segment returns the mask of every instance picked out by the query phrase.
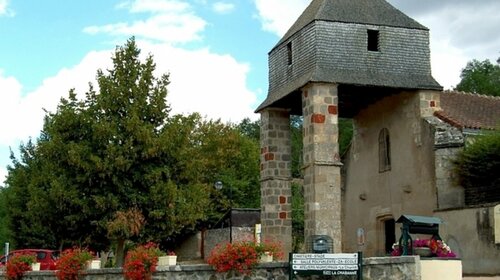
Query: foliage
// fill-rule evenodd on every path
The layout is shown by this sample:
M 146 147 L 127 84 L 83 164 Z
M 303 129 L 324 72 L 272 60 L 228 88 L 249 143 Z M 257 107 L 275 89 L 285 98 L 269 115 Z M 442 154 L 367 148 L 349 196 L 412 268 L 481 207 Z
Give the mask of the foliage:
M 36 263 L 36 256 L 33 254 L 21 254 L 10 257 L 6 265 L 6 276 L 7 280 L 21 280 L 26 271 L 31 271 L 31 264 Z
M 117 266 L 122 266 L 124 256 L 124 252 L 125 240 L 133 236 L 137 236 L 140 232 L 144 225 L 145 221 L 144 217 L 139 209 L 135 208 L 132 208 L 125 211 L 119 211 L 115 212 L 114 219 L 108 222 L 107 226 L 108 236 L 112 239 L 117 240 L 116 258 Z
M 260 137 L 260 121 L 254 121 L 252 122 L 249 118 L 245 118 L 236 126 L 242 135 L 254 140 L 259 141 Z
M 259 244 L 252 241 L 237 241 L 232 243 L 223 243 L 217 244 L 215 248 L 210 253 L 207 263 L 212 266 L 218 272 L 224 272 L 233 271 L 242 274 L 250 274 L 253 268 L 258 264 L 261 257 L 268 251 L 275 258 L 280 260 L 283 256 L 283 251 L 282 246 L 279 242 L 269 241 L 265 241 Z
M 0 188 L 0 219 L 3 223 L 0 223 L 0 244 L 5 244 L 5 243 L 10 241 L 11 239 L 11 235 L 10 228 L 8 223 L 9 221 L 8 219 L 6 206 L 7 192 L 8 190 L 1 187 Z
M 291 186 L 292 190 L 292 235 L 293 239 L 292 243 L 292 248 L 293 252 L 299 252 L 301 248 L 304 243 L 304 190 L 302 185 L 297 182 L 292 182 Z
M 350 146 L 353 135 L 353 126 L 352 119 L 340 118 L 339 119 L 339 153 L 341 156 L 345 154 L 348 150 L 349 146 Z
M 82 278 L 87 265 L 88 261 L 92 260 L 93 256 L 89 250 L 81 248 L 76 247 L 74 248 L 64 250 L 59 258 L 56 263 L 56 276 L 58 280 L 77 280 Z
M 477 60 L 473 60 L 467 63 L 466 67 L 462 70 L 460 83 L 454 88 L 457 90 L 481 94 L 488 95 L 496 96 L 500 96 L 500 57 L 496 65 L 489 60 L 479 61 Z
M 7 198 L 6 215 L 10 228 L 17 231 L 11 243 L 32 247 L 61 248 L 68 245 L 90 246 L 97 250 L 107 250 L 118 235 L 135 241 L 154 240 L 175 243 L 177 239 L 220 218 L 220 208 L 227 209 L 230 204 L 236 207 L 260 207 L 259 170 L 259 144 L 255 137 L 254 125 L 249 122 L 240 126 L 223 124 L 218 120 L 204 121 L 199 114 L 183 115 L 171 115 L 166 101 L 169 76 L 154 77 L 155 65 L 151 56 L 147 56 L 144 62 L 138 59 L 140 52 L 132 38 L 122 47 L 118 47 L 113 57 L 113 67 L 105 72 L 98 70 L 97 77 L 99 93 L 90 84 L 83 100 L 78 99 L 75 91 L 71 90 L 67 98 L 62 98 L 55 112 L 47 112 L 41 136 L 35 141 L 29 141 L 19 147 L 20 159 L 12 154 L 5 192 Z M 139 234 L 129 235 L 115 224 L 116 213 L 126 213 L 130 209 L 138 209 L 145 218 Z M 232 189 L 232 198 L 227 187 L 220 195 L 213 189 L 213 182 L 221 180 Z M 248 136 L 242 130 L 245 125 L 249 127 Z
M 165 254 L 159 249 L 157 244 L 150 242 L 144 245 L 141 245 L 133 249 L 128 252 L 126 257 L 124 266 L 123 271 L 125 279 L 130 280 L 146 280 L 151 279 L 152 273 L 156 271 L 156 266 L 158 262 L 158 257 Z
M 245 241 L 232 242 L 234 243 L 217 244 L 215 248 L 211 252 L 207 262 L 210 265 L 214 267 L 217 272 L 235 271 L 241 274 L 250 274 L 252 269 L 258 264 L 259 258 L 254 243 Z
M 413 241 L 413 248 L 420 248 L 422 247 L 429 248 L 432 254 L 432 256 L 444 258 L 454 258 L 457 256 L 444 241 L 431 238 L 432 239 L 417 239 Z M 392 256 L 399 256 L 402 254 L 402 250 L 398 243 L 393 245 L 393 250 L 391 253 Z
M 283 246 L 282 242 L 273 240 L 263 240 L 262 242 L 258 243 L 254 243 L 255 248 L 258 255 L 260 257 L 265 253 L 273 256 L 273 259 L 279 260 L 283 259 L 284 255 Z
M 500 177 L 498 174 L 498 170 L 500 170 L 500 132 L 496 131 L 479 136 L 478 136 L 459 153 L 455 162 L 455 167 L 457 171 L 460 185 L 466 188 L 477 188 L 479 187 L 500 189 Z

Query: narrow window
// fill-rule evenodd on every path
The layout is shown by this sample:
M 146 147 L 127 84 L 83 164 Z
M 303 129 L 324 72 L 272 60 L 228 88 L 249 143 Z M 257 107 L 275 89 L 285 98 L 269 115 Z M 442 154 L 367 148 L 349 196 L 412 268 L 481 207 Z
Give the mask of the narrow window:
M 379 51 L 379 31 L 377 30 L 367 30 L 368 39 L 367 42 L 367 47 L 368 51 Z
M 379 136 L 379 172 L 383 172 L 391 170 L 390 146 L 390 141 L 389 132 L 387 128 L 384 128 L 380 131 Z
M 287 45 L 287 53 L 288 65 L 291 65 L 293 61 L 292 50 L 292 42 L 289 42 Z

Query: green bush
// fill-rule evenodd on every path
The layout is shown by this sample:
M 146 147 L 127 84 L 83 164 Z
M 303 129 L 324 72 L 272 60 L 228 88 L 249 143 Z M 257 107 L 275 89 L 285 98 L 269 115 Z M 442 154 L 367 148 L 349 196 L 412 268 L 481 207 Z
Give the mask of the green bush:
M 500 170 L 500 132 L 497 131 L 478 136 L 459 153 L 455 163 L 460 185 L 467 189 L 468 188 L 477 188 L 494 189 L 500 191 L 500 176 L 498 171 Z

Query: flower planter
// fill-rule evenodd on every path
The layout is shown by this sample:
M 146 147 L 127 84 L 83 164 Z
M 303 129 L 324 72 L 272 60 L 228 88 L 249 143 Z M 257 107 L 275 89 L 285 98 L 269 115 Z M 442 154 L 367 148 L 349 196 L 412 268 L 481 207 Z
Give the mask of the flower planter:
M 31 270 L 34 271 L 39 271 L 40 269 L 40 263 L 38 262 L 34 262 L 36 263 L 32 263 L 31 266 Z
M 100 269 L 101 267 L 101 261 L 99 260 L 91 260 L 87 262 L 87 269 Z
M 177 256 L 174 256 L 170 255 L 168 256 L 162 256 L 158 257 L 158 266 L 172 266 L 176 265 Z
M 265 253 L 260 256 L 260 261 L 261 263 L 265 263 L 272 262 L 273 261 L 273 257 L 272 253 L 268 252 L 263 252 Z
M 414 250 L 415 254 L 420 256 L 423 257 L 431 257 L 433 254 L 430 248 L 426 247 L 415 247 Z

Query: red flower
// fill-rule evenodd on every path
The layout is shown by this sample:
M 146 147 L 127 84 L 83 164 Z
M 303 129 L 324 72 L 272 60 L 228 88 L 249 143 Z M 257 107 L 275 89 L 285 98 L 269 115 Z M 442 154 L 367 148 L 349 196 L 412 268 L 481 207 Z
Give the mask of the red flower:
M 282 257 L 283 255 L 280 244 L 275 242 L 265 242 L 258 244 L 251 241 L 239 241 L 232 243 L 218 244 L 211 252 L 207 261 L 209 265 L 213 266 L 217 272 L 235 271 L 242 274 L 250 274 L 252 269 L 259 263 L 260 258 L 265 252 L 269 252 L 278 259 Z
M 10 257 L 6 265 L 6 276 L 7 280 L 21 280 L 26 271 L 31 271 L 31 264 L 36 261 L 36 256 L 27 254 L 21 254 L 19 255 L 15 255 Z
M 83 276 L 87 261 L 91 260 L 93 257 L 88 249 L 75 248 L 64 250 L 61 255 L 59 259 L 56 263 L 56 276 L 58 280 L 78 280 Z
M 155 272 L 158 261 L 158 257 L 163 254 L 155 243 L 149 242 L 149 243 L 139 246 L 132 250 L 128 252 L 125 259 L 125 263 L 123 268 L 124 274 L 125 279 L 130 280 L 150 280 L 153 272 Z

